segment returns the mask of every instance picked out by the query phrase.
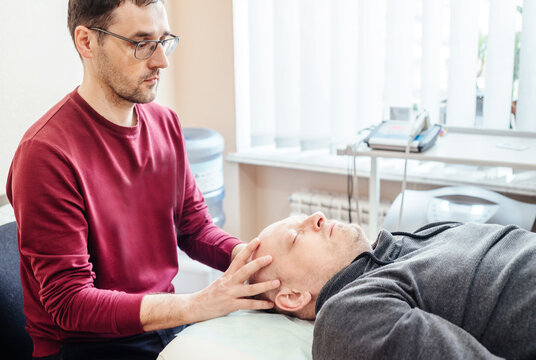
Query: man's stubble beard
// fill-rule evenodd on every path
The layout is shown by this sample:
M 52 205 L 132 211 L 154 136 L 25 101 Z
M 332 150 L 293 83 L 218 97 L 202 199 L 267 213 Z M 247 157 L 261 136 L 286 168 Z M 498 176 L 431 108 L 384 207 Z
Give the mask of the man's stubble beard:
M 159 71 L 155 71 L 140 78 L 134 88 L 130 85 L 131 81 L 110 61 L 104 51 L 101 51 L 99 55 L 100 57 L 98 64 L 98 72 L 101 82 L 105 85 L 112 91 L 114 98 L 108 100 L 111 100 L 115 103 L 127 102 L 132 103 L 147 103 L 151 102 L 155 99 L 159 83 L 159 80 L 154 86 L 153 91 L 143 91 L 142 87 L 144 84 L 145 79 L 149 78 L 157 74 Z

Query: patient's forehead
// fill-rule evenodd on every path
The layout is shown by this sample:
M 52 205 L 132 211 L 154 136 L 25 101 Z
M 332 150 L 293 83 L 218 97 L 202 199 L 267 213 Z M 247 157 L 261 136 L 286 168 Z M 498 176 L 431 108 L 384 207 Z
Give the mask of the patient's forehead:
M 271 224 L 265 228 L 259 233 L 258 238 L 260 241 L 260 245 L 253 255 L 253 259 L 257 257 L 256 254 L 263 253 L 260 255 L 266 255 L 265 252 L 270 248 L 274 247 L 278 242 L 280 238 L 284 236 L 287 232 L 291 231 L 296 228 L 299 223 L 301 216 L 292 216 Z
M 258 237 L 260 241 L 260 244 L 256 251 L 252 255 L 252 260 L 256 259 L 257 257 L 267 255 L 267 254 L 274 255 L 273 250 L 277 247 L 280 240 L 285 234 L 286 232 L 291 231 L 296 228 L 299 224 L 307 216 L 303 215 L 296 215 L 284 219 L 271 224 L 265 228 L 259 233 Z
M 283 240 L 293 235 L 292 232 L 296 232 L 300 226 L 307 217 L 306 215 L 294 215 L 296 216 L 291 216 L 277 222 L 273 223 L 262 230 L 258 236 L 260 244 L 256 251 L 252 255 L 252 261 L 258 257 L 266 255 L 272 255 L 274 262 L 276 261 L 280 252 Z M 267 268 L 271 267 L 270 264 Z
M 291 216 L 284 219 L 271 224 L 262 230 L 259 235 L 259 239 L 264 238 L 275 235 L 279 232 L 283 232 L 286 230 L 295 228 L 308 216 L 304 215 L 294 215 L 296 216 Z

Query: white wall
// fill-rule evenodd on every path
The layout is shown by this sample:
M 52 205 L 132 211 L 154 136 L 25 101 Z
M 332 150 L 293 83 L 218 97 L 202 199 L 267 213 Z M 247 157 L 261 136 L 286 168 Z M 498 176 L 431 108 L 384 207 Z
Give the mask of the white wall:
M 0 64 L 1 77 L 0 84 L 0 107 L 2 111 L 0 118 L 0 202 L 2 201 L 10 163 L 20 140 L 26 130 L 50 108 L 81 83 L 83 71 L 82 64 L 71 39 L 67 24 L 67 0 L 44 1 L 32 0 L 30 1 L 3 1 L 0 13 L 0 49 L 1 47 Z M 159 98 L 160 102 L 169 105 L 173 100 L 171 80 L 163 75 Z
M 67 27 L 67 1 L 34 1 L 3 1 L 0 16 L 0 46 L 2 50 L 0 58 L 1 79 L 0 84 L 0 107 L 2 111 L 0 118 L 0 194 L 4 194 L 7 175 L 11 161 L 17 146 L 26 129 L 69 92 L 73 90 L 82 78 L 82 66 L 70 37 Z

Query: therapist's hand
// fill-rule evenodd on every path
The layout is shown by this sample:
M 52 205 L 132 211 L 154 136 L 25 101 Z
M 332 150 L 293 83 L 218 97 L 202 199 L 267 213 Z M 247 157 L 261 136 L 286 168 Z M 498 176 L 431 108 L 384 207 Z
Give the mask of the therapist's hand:
M 241 244 L 237 244 L 233 249 L 231 255 L 231 262 L 233 261 L 240 252 L 246 248 L 247 244 L 245 243 L 239 243 Z
M 247 298 L 276 288 L 280 286 L 279 280 L 275 279 L 269 281 L 252 284 L 246 284 L 246 281 L 257 271 L 271 263 L 272 259 L 270 255 L 260 257 L 252 261 L 248 261 L 260 243 L 257 238 L 246 244 L 238 245 L 234 248 L 238 251 L 234 255 L 234 259 L 225 273 L 218 279 L 208 287 L 196 293 L 189 295 L 190 310 L 193 317 L 197 321 L 204 320 L 224 315 L 240 309 L 251 310 L 268 309 L 273 307 L 273 303 L 269 301 L 252 299 Z M 239 245 L 242 249 L 238 250 Z

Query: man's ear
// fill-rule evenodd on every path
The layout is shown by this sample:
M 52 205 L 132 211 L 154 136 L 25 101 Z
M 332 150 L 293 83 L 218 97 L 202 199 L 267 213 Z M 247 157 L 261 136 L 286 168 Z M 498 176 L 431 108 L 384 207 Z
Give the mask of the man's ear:
M 74 35 L 74 39 L 76 47 L 82 58 L 88 58 L 93 57 L 93 47 L 96 45 L 97 37 L 93 36 L 95 35 L 90 33 L 93 31 L 84 26 L 80 25 L 76 27 Z
M 304 290 L 300 290 L 292 289 L 285 287 L 281 287 L 278 293 L 275 298 L 275 305 L 279 308 L 285 311 L 294 312 L 301 310 L 311 302 L 312 296 L 310 292 Z

